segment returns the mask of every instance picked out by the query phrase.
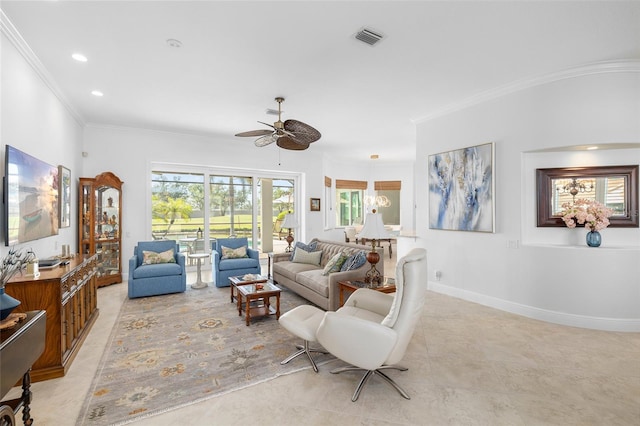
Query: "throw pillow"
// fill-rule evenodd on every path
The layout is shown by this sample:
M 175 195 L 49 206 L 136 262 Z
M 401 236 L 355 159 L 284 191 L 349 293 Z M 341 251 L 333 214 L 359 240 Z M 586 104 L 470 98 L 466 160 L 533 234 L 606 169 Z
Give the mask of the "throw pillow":
M 300 248 L 304 250 L 304 251 L 311 252 L 316 251 L 317 246 L 317 242 L 315 241 L 308 244 L 308 245 L 301 242 L 297 242 L 294 246 L 294 248 L 291 255 L 291 261 L 293 261 L 294 256 L 297 249 Z
M 147 251 L 143 250 L 143 261 L 142 265 L 146 265 L 166 263 L 175 263 L 175 257 L 173 248 L 168 250 L 160 253 L 151 251 Z
M 362 250 L 348 257 L 349 258 L 345 261 L 340 270 L 341 272 L 353 270 L 357 269 L 364 265 L 366 261 L 366 252 Z
M 302 263 L 309 264 L 317 266 L 320 266 L 321 261 L 322 251 L 308 252 L 304 250 L 296 250 L 294 254 L 292 262 L 297 263 Z
M 327 263 L 321 274 L 325 276 L 331 273 L 340 271 L 342 266 L 349 256 L 343 252 L 340 252 L 333 256 Z
M 226 259 L 245 258 L 249 257 L 247 254 L 247 246 L 243 246 L 236 248 L 229 248 L 221 245 L 221 259 Z

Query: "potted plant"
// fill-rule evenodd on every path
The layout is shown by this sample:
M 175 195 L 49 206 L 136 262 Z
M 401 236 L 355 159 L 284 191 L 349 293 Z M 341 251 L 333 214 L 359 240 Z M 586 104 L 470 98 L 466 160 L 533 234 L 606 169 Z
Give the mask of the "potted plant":
M 22 269 L 28 264 L 35 259 L 35 254 L 30 248 L 29 250 L 10 248 L 7 254 L 0 263 L 0 320 L 4 320 L 21 302 L 5 293 L 5 284 L 18 272 L 22 273 Z

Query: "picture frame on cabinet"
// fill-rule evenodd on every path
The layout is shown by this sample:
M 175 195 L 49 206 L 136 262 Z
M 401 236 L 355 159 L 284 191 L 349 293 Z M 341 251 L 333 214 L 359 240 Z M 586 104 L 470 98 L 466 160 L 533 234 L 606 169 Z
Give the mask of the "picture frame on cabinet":
M 319 211 L 321 210 L 320 205 L 320 198 L 310 198 L 310 211 Z
M 428 156 L 429 224 L 429 229 L 495 233 L 495 157 L 494 142 L 487 143 L 435 154 Z
M 61 165 L 58 165 L 58 173 L 59 183 L 58 188 L 59 192 L 58 197 L 59 223 L 59 228 L 65 228 L 70 226 L 71 210 L 71 170 Z

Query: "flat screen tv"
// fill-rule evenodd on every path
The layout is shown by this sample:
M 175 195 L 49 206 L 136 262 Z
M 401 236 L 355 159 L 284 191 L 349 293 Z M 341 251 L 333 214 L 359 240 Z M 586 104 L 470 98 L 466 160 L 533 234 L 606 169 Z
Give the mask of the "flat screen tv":
M 44 162 L 11 146 L 6 145 L 4 191 L 5 245 L 9 246 L 58 234 L 58 168 Z

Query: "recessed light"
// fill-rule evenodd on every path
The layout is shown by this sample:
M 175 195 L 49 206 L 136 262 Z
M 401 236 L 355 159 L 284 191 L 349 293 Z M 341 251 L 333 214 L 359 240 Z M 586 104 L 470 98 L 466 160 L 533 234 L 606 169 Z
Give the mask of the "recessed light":
M 94 90 L 90 93 L 93 95 L 98 97 L 102 97 L 104 95 L 103 92 L 102 92 L 98 90 Z
M 588 147 L 587 150 L 596 150 L 599 148 L 596 146 L 590 146 L 592 147 Z
M 73 59 L 79 62 L 87 62 L 87 57 L 79 53 L 75 53 L 71 55 Z
M 371 156 L 370 154 L 370 159 L 375 160 L 379 158 L 379 155 L 377 154 L 372 154 Z

